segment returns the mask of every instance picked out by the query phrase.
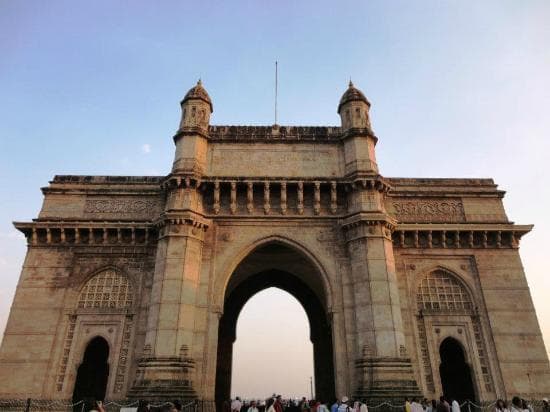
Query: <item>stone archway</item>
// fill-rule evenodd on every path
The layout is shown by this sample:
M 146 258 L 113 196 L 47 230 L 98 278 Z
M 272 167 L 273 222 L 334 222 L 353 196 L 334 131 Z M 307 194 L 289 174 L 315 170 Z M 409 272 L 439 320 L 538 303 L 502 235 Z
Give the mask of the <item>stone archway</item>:
M 89 342 L 85 350 L 82 362 L 78 368 L 73 394 L 73 403 L 88 399 L 101 400 L 105 398 L 109 373 L 108 356 L 109 358 L 109 346 L 107 342 L 104 338 L 97 336 Z
M 326 295 L 320 273 L 314 265 L 299 252 L 284 244 L 277 242 L 271 242 L 260 247 L 248 255 L 235 269 L 226 288 L 223 314 L 220 319 L 218 333 L 216 382 L 215 395 L 218 406 L 230 397 L 233 347 L 236 337 L 236 326 L 239 315 L 244 305 L 254 294 L 270 287 L 276 287 L 289 293 L 297 299 L 304 308 L 310 325 L 310 338 L 313 345 L 316 398 L 330 401 L 334 397 L 335 387 L 333 357 L 332 326 L 328 316 Z
M 448 337 L 441 343 L 439 351 L 441 359 L 440 370 L 441 383 L 444 396 L 449 399 L 455 399 L 460 403 L 468 400 L 475 401 L 475 394 L 470 366 L 466 362 L 464 351 L 461 344 L 454 338 Z

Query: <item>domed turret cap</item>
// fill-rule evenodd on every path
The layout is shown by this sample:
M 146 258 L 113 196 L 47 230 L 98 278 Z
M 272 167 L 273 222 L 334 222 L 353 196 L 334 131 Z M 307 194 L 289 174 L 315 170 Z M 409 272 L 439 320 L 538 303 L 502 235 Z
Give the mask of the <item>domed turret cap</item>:
M 195 99 L 203 100 L 205 102 L 209 104 L 211 112 L 213 112 L 213 105 L 209 95 L 206 90 L 202 85 L 201 79 L 199 79 L 196 86 L 192 87 L 186 94 L 181 103 L 182 104 L 188 100 Z
M 370 108 L 370 103 L 362 92 L 354 86 L 351 80 L 350 80 L 348 88 L 343 95 L 340 100 L 337 112 L 340 113 L 341 106 L 351 101 L 362 101 L 366 103 Z

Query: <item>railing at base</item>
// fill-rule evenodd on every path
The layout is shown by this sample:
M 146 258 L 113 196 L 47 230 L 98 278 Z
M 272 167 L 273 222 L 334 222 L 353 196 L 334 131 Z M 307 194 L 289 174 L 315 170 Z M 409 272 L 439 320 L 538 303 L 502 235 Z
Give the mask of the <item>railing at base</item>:
M 84 401 L 74 403 L 69 400 L 60 400 L 34 399 L 29 398 L 25 399 L 0 399 L 0 412 L 87 412 L 89 408 Z M 216 412 L 216 407 L 214 401 L 197 400 L 184 403 L 182 407 L 182 412 Z M 460 405 L 462 412 L 495 412 L 495 401 L 476 402 L 466 401 Z M 121 408 L 136 408 L 139 401 L 133 400 L 120 400 L 106 401 L 102 404 L 106 412 L 119 412 Z M 394 404 L 387 402 L 383 402 L 375 405 L 368 404 L 369 411 L 376 412 L 399 412 L 404 411 L 404 404 Z M 528 401 L 534 412 L 541 412 L 543 409 L 542 401 L 537 400 L 533 401 Z M 152 411 L 157 411 L 170 402 L 151 402 Z

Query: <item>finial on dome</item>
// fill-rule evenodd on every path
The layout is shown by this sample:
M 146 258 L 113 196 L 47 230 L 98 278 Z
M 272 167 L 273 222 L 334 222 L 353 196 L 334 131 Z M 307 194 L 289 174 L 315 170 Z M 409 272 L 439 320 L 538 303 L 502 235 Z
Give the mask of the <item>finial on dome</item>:
M 363 102 L 370 107 L 370 103 L 362 92 L 354 86 L 354 85 L 350 77 L 349 86 L 348 88 L 341 97 L 337 112 L 339 113 L 343 105 L 349 102 L 355 101 L 359 101 Z
M 183 99 L 181 103 L 182 104 L 189 100 L 202 100 L 210 106 L 210 112 L 213 112 L 213 107 L 212 102 L 207 92 L 202 84 L 202 80 L 199 76 L 199 78 L 196 85 L 189 90 Z

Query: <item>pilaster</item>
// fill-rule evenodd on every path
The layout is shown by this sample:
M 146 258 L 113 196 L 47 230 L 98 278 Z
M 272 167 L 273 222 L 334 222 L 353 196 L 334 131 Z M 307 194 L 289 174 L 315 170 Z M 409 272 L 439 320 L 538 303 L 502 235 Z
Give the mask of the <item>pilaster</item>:
M 196 398 L 194 387 L 195 367 L 192 353 L 197 295 L 199 287 L 204 235 L 210 223 L 202 214 L 199 188 L 200 184 L 199 180 L 170 175 L 164 183 L 167 198 L 166 207 L 158 222 L 159 234 L 155 267 L 148 317 L 143 357 L 140 359 L 135 383 L 130 392 L 129 396 L 152 399 L 166 399 L 170 397 L 185 398 Z
M 419 396 L 420 392 L 415 379 L 410 358 L 407 356 L 392 244 L 392 232 L 397 222 L 385 212 L 383 197 L 390 188 L 380 176 L 374 175 L 369 178 L 357 180 L 352 186 L 349 196 L 349 215 L 341 223 L 346 235 L 354 291 L 356 347 L 356 386 L 354 390 L 356 395 L 378 401 L 401 398 L 405 396 Z

